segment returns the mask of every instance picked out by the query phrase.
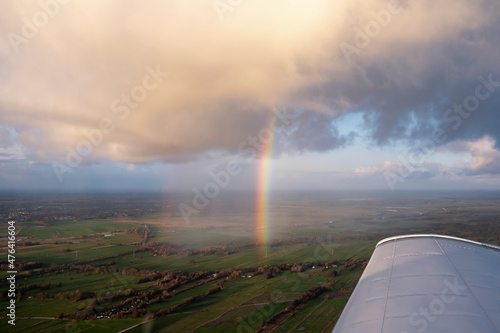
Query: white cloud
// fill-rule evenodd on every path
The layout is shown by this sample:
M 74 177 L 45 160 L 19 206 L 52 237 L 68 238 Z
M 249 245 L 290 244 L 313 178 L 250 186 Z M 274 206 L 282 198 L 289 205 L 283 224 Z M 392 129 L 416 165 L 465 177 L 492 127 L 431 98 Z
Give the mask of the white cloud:
M 359 167 L 355 169 L 355 173 L 361 177 L 366 179 L 383 178 L 387 179 L 388 183 L 392 183 L 392 187 L 399 186 L 404 183 L 417 183 L 425 180 L 434 182 L 436 181 L 440 182 L 445 181 L 458 184 L 463 183 L 466 188 L 474 183 L 468 182 L 464 182 L 466 178 L 476 179 L 476 186 L 491 188 L 495 182 L 487 183 L 484 179 L 500 174 L 500 151 L 495 148 L 495 140 L 488 136 L 486 136 L 480 139 L 468 141 L 462 140 L 453 141 L 443 146 L 436 148 L 435 156 L 447 154 L 447 163 L 443 162 L 430 161 L 430 156 L 426 156 L 425 161 L 417 165 L 413 165 L 403 158 L 400 160 L 390 160 L 380 164 L 369 166 Z M 470 160 L 463 160 L 464 153 L 470 154 Z M 451 159 L 449 154 L 457 154 L 458 159 Z M 440 159 L 436 159 L 433 155 L 435 161 Z
M 463 165 L 463 172 L 467 175 L 473 176 L 480 175 L 493 175 L 500 174 L 500 151 L 495 147 L 496 143 L 494 139 L 488 136 L 484 136 L 483 138 L 472 141 L 461 140 L 452 142 L 440 148 L 440 151 L 461 152 L 469 152 L 472 158 Z

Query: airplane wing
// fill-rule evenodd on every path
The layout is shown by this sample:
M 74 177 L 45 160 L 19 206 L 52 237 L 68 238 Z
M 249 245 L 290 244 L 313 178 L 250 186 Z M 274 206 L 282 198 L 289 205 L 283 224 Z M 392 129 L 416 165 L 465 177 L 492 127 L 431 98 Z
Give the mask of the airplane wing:
M 454 237 L 435 235 L 408 235 L 384 239 L 378 243 L 370 260 L 332 333 L 349 333 L 388 332 L 403 333 L 444 332 L 463 333 L 479 332 L 483 333 L 500 332 L 500 247 Z

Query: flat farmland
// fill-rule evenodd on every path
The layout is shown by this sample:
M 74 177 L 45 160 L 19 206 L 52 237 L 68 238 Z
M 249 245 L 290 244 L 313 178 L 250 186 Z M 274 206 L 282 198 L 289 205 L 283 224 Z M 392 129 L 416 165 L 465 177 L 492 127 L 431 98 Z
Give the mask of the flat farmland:
M 217 198 L 209 210 L 202 211 L 187 223 L 178 213 L 176 206 L 184 198 L 176 198 L 172 203 L 163 205 L 161 211 L 128 217 L 119 216 L 80 220 L 34 220 L 17 222 L 16 264 L 20 266 L 16 282 L 17 315 L 16 326 L 2 326 L 6 332 L 64 332 L 68 331 L 107 332 L 207 332 L 331 332 L 378 241 L 386 237 L 412 233 L 435 233 L 467 238 L 498 245 L 500 241 L 500 194 L 433 193 L 402 193 L 397 195 L 310 193 L 306 195 L 274 192 L 268 211 L 267 244 L 259 243 L 254 201 L 240 193 L 230 197 Z M 7 284 L 3 281 L 0 307 L 8 306 Z M 109 203 L 99 201 L 103 207 L 113 207 L 112 196 Z M 8 275 L 5 269 L 0 272 L 2 282 Z

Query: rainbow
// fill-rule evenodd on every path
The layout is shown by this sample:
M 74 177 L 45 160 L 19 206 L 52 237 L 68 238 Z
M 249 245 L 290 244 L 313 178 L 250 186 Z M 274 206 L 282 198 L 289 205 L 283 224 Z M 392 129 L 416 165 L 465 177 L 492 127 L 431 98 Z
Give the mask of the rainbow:
M 269 126 L 266 129 L 270 137 L 267 137 L 263 143 L 263 149 L 261 150 L 258 162 L 256 199 L 256 230 L 257 244 L 259 244 L 261 256 L 267 256 L 269 240 L 269 206 L 271 169 L 272 169 L 271 157 L 273 151 L 274 137 L 274 118 L 268 122 Z

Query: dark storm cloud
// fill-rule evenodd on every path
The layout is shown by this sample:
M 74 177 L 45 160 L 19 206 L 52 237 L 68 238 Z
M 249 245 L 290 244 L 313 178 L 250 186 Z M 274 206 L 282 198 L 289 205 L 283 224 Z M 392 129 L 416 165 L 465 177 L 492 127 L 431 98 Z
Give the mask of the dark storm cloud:
M 350 59 L 349 74 L 341 80 L 335 77 L 327 83 L 332 96 L 342 96 L 353 109 L 365 110 L 365 125 L 372 139 L 379 144 L 387 144 L 397 140 L 423 140 L 431 136 L 438 126 L 446 132 L 448 141 L 459 139 L 476 139 L 487 134 L 500 141 L 500 115 L 497 111 L 500 107 L 500 25 L 497 15 L 500 11 L 500 3 L 493 1 L 483 1 L 477 4 L 458 2 L 443 2 L 439 5 L 426 2 L 409 1 L 403 12 L 396 17 L 387 29 L 400 29 L 400 36 L 386 36 L 374 37 L 370 44 Z M 480 90 L 481 95 L 486 97 L 478 99 L 476 93 L 478 86 L 484 86 Z M 432 10 L 442 5 L 439 17 Z M 466 109 L 461 113 L 455 108 L 456 104 Z M 444 3 L 450 5 L 445 11 Z M 452 10 L 455 3 L 458 7 Z
M 306 112 L 277 133 L 279 152 L 327 151 L 350 144 L 355 133 L 345 134 L 336 124 L 338 117 L 349 112 L 364 112 L 365 129 L 373 142 L 383 146 L 403 139 L 410 142 L 427 139 L 439 125 L 446 131 L 447 140 L 479 138 L 487 133 L 498 144 L 500 137 L 499 86 L 474 111 L 463 115 L 454 111 L 454 103 L 464 103 L 469 95 L 474 96 L 480 77 L 500 81 L 499 2 L 495 0 L 395 1 L 373 0 L 319 1 L 253 1 L 237 8 L 222 22 L 211 5 L 194 2 L 161 2 L 144 4 L 128 1 L 112 4 L 95 1 L 67 4 L 33 34 L 26 37 L 24 23 L 43 9 L 35 5 L 2 4 L 0 27 L 6 37 L 0 44 L 0 124 L 16 129 L 15 143 L 27 148 L 30 158 L 45 162 L 58 161 L 68 162 L 68 157 L 78 150 L 88 160 L 106 159 L 130 163 L 142 163 L 158 161 L 183 162 L 212 150 L 236 152 L 241 141 L 265 128 L 268 115 L 278 104 Z M 121 20 L 109 20 L 110 14 L 120 12 Z M 345 45 L 350 45 L 352 52 L 346 55 Z
M 309 151 L 324 152 L 336 149 L 345 146 L 351 142 L 355 135 L 353 132 L 343 136 L 339 132 L 338 127 L 333 117 L 325 114 L 314 112 L 303 112 L 296 120 L 292 122 L 290 126 L 279 128 L 277 132 L 277 147 L 278 151 L 287 152 L 299 152 L 301 153 Z

